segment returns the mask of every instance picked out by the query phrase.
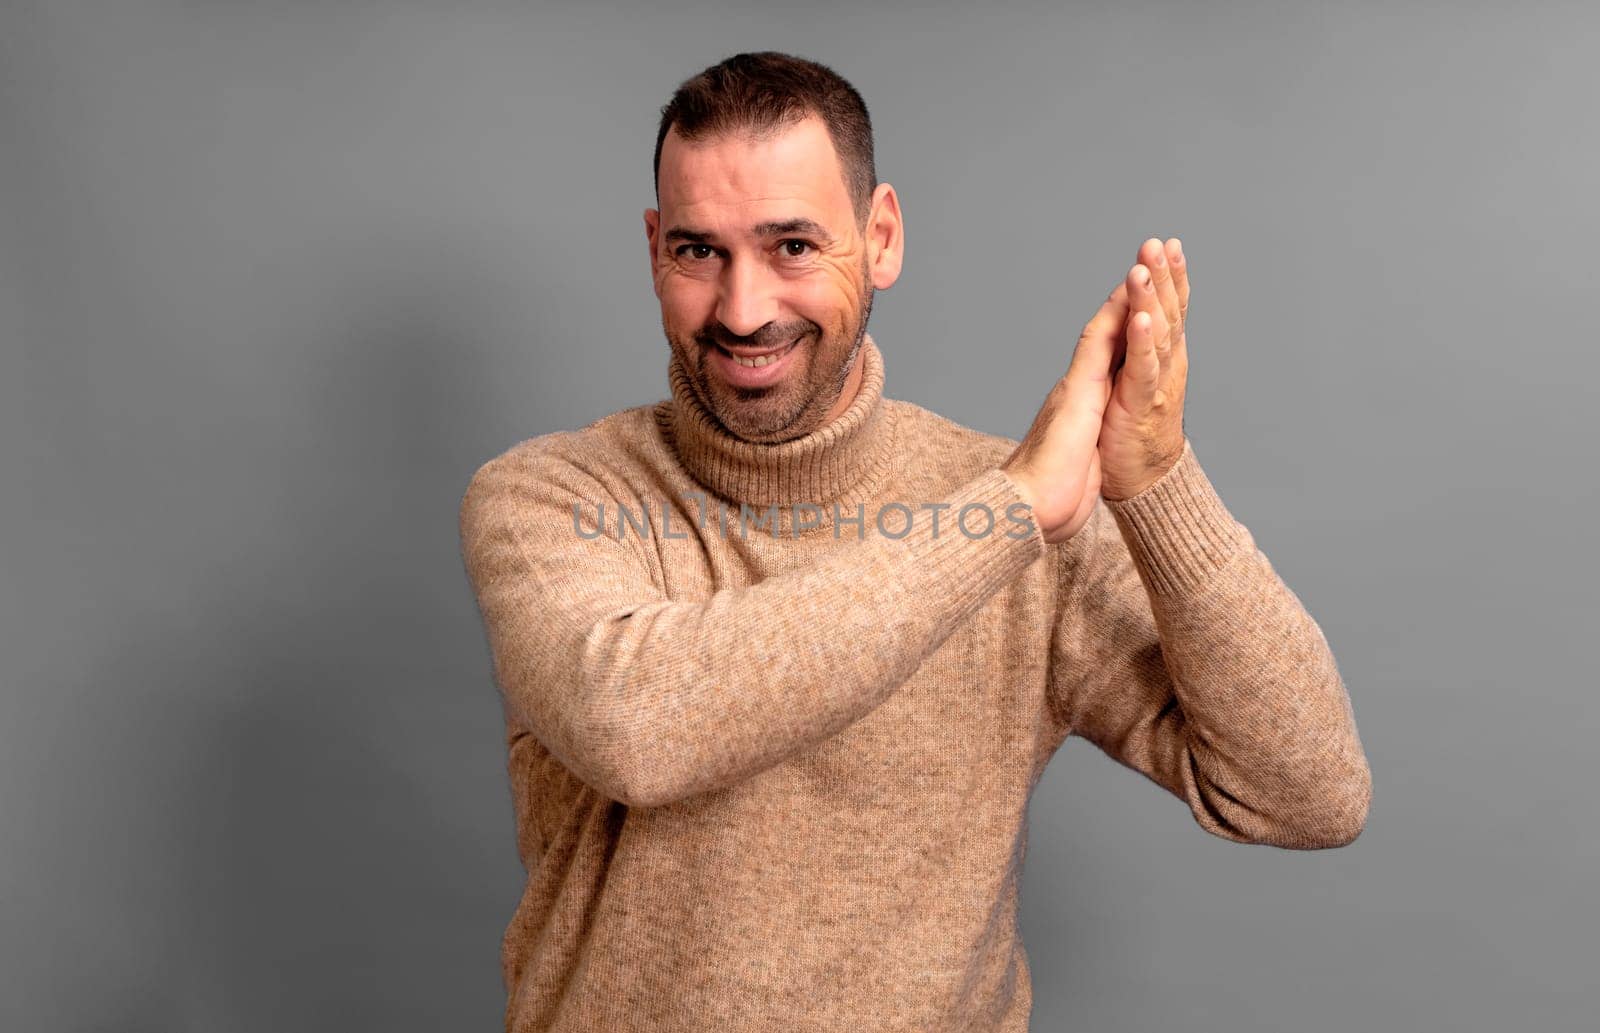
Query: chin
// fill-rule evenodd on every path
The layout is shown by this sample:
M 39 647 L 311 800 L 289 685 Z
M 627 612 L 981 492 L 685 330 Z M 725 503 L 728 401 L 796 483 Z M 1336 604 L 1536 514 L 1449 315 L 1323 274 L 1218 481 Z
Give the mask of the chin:
M 718 393 L 715 415 L 731 433 L 750 441 L 771 443 L 799 436 L 810 428 L 799 426 L 806 421 L 803 403 L 797 414 L 794 406 L 783 404 L 769 396 L 756 400 L 741 398 L 729 388 Z

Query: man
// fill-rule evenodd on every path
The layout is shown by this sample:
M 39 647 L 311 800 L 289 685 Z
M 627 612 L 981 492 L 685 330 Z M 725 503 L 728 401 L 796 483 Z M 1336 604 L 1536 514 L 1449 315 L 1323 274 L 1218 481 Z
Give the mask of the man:
M 1182 799 L 1202 829 L 1230 840 L 1312 850 L 1349 844 L 1365 824 L 1371 780 L 1346 693 L 1323 634 L 1213 490 L 1182 431 L 1188 274 L 1178 240 L 1153 240 L 1085 328 L 1066 371 L 1021 442 L 978 432 L 883 394 L 886 359 L 866 330 L 873 293 L 896 282 L 903 254 L 902 214 L 892 185 L 876 182 L 869 116 L 857 92 L 828 68 L 782 54 L 736 55 L 685 82 L 663 110 L 656 151 L 657 205 L 643 216 L 669 354 L 670 399 L 522 442 L 479 468 L 461 501 L 462 552 L 487 631 L 508 729 L 508 762 L 527 886 L 503 940 L 507 1030 L 796 1031 L 1026 1030 L 1032 996 L 1029 967 L 1014 921 L 1030 793 L 1067 736 L 1080 736 Z

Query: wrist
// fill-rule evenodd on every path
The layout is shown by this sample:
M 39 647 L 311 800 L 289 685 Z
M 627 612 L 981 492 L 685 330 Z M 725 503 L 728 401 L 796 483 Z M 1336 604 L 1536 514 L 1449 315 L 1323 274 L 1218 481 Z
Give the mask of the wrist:
M 1036 493 L 1030 479 L 1021 471 L 1003 465 L 1001 469 L 1011 481 L 1024 502 L 1037 520 L 1036 505 Z

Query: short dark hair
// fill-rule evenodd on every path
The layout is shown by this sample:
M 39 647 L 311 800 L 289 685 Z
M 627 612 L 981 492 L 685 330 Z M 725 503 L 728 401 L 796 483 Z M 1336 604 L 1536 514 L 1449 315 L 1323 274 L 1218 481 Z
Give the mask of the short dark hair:
M 769 132 L 788 127 L 814 114 L 824 122 L 839 158 L 858 224 L 865 226 L 876 181 L 872 127 L 867 108 L 856 88 L 831 69 L 814 61 L 774 51 L 738 53 L 684 81 L 661 111 L 653 163 L 653 176 L 659 205 L 659 169 L 664 140 L 673 127 L 686 140 L 699 140 L 732 131 Z

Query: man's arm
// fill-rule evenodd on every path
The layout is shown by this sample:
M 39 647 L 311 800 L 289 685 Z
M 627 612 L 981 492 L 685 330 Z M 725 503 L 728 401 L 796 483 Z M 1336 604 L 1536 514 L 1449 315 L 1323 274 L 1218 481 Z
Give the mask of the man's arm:
M 1121 501 L 1101 501 L 1091 521 L 1059 551 L 1064 592 L 1050 659 L 1050 695 L 1071 733 L 1093 742 L 1114 759 L 1141 772 L 1186 802 L 1201 828 L 1224 839 L 1302 849 L 1333 847 L 1353 841 L 1364 825 L 1370 797 L 1370 773 L 1345 689 L 1322 631 L 1275 572 L 1247 529 L 1226 511 L 1186 441 L 1181 460 L 1145 491 Z
M 614 513 L 614 501 L 582 468 L 544 447 L 514 450 L 480 467 L 464 495 L 459 515 L 463 557 L 481 612 L 508 715 L 528 729 L 577 777 L 610 797 L 634 806 L 660 805 L 742 781 L 837 734 L 880 704 L 970 615 L 1044 553 L 1039 529 L 1007 521 L 1007 507 L 1023 498 L 1002 469 L 983 471 L 949 495 L 935 536 L 931 511 L 916 510 L 908 534 L 895 540 L 876 533 L 869 510 L 864 540 L 847 527 L 838 546 L 813 565 L 744 587 L 720 589 L 705 601 L 671 601 L 653 581 L 637 536 L 583 538 L 574 527 L 574 503 L 586 533 L 593 533 L 598 502 Z M 990 534 L 972 539 L 957 529 L 953 518 L 969 502 L 986 504 L 997 518 Z M 898 512 L 885 522 L 891 532 L 902 526 Z M 967 521 L 974 531 L 984 523 L 980 513 Z

